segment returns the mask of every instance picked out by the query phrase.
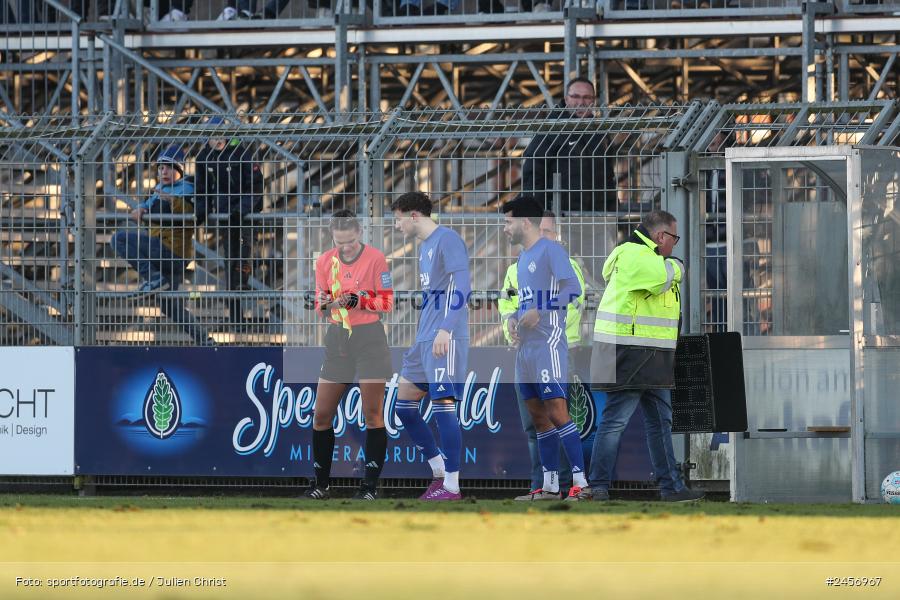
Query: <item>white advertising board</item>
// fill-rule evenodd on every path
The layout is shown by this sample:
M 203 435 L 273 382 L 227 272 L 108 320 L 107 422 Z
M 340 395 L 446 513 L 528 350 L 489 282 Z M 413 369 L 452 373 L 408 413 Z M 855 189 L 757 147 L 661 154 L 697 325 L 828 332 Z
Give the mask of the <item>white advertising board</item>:
M 74 347 L 0 347 L 0 475 L 69 475 L 73 473 L 74 461 Z

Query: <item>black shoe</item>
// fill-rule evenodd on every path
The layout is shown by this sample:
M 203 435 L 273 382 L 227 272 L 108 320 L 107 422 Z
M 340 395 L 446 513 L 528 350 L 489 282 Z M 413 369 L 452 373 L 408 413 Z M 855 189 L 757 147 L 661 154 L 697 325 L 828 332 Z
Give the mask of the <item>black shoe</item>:
M 373 501 L 377 499 L 377 491 L 376 489 L 365 484 L 362 484 L 352 498 L 353 500 L 368 501 Z
M 315 484 L 312 484 L 308 490 L 303 493 L 303 499 L 322 500 L 326 500 L 330 498 L 330 493 L 329 488 L 323 488 L 319 487 Z
M 688 488 L 682 490 L 671 494 L 661 495 L 661 500 L 665 502 L 692 502 L 700 500 L 704 498 L 705 494 L 699 491 L 695 491 Z
M 578 495 L 579 500 L 587 500 L 604 502 L 610 500 L 610 498 L 608 490 L 599 488 L 593 489 L 588 487 L 582 489 L 581 493 Z
M 594 489 L 591 498 L 592 501 L 609 501 L 610 499 L 608 490 L 602 489 Z

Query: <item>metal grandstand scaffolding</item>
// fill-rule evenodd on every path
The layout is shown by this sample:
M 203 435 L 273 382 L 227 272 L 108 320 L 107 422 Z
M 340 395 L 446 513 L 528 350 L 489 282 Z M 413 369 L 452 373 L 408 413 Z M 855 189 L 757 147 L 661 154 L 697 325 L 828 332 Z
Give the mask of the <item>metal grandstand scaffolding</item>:
M 60 4 L 57 0 L 34 0 L 29 15 L 5 1 L 0 16 L 0 28 L 7 34 L 0 48 L 0 103 L 7 114 L 176 112 L 199 113 L 211 111 L 267 113 L 326 112 L 388 112 L 395 107 L 443 108 L 560 105 L 565 84 L 577 75 L 596 83 L 600 104 L 688 102 L 696 98 L 715 98 L 722 102 L 775 102 L 891 99 L 896 96 L 897 4 L 893 2 L 799 2 L 792 0 L 737 0 L 726 2 L 660 2 L 653 0 L 605 0 L 595 3 L 489 0 L 423 4 L 404 2 L 396 11 L 392 2 L 297 0 L 289 2 L 154 0 L 143 10 L 129 1 Z
M 74 115 L 80 113 L 83 77 L 90 75 L 83 71 L 78 52 L 72 52 L 73 40 L 81 40 L 81 20 L 79 16 L 54 0 L 46 0 L 36 3 L 20 2 L 18 14 L 14 14 L 6 1 L 0 7 L 0 31 L 4 35 L 0 46 L 0 109 L 8 127 L 22 126 L 16 114 L 49 114 L 64 112 Z

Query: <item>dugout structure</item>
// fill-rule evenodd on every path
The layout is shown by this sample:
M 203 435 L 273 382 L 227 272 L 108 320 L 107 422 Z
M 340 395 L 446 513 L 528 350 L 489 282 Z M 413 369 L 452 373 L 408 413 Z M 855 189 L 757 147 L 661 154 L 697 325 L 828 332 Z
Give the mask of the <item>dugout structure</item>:
M 897 467 L 900 414 L 896 396 L 900 317 L 900 272 L 896 269 L 900 241 L 900 213 L 895 205 L 900 174 L 899 150 L 889 147 L 837 145 L 812 148 L 729 149 L 726 153 L 728 185 L 728 317 L 730 328 L 743 333 L 750 427 L 745 434 L 733 434 L 732 497 L 738 501 L 880 501 L 880 481 Z

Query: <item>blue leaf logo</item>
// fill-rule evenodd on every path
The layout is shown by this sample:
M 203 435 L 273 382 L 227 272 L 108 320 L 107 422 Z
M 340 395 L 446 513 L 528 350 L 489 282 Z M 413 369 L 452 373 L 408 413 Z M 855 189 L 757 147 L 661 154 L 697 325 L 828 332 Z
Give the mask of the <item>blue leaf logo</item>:
M 160 369 L 157 374 L 145 397 L 143 410 L 144 422 L 149 433 L 156 438 L 165 439 L 173 435 L 180 425 L 182 411 L 181 400 L 174 385 L 164 370 Z

